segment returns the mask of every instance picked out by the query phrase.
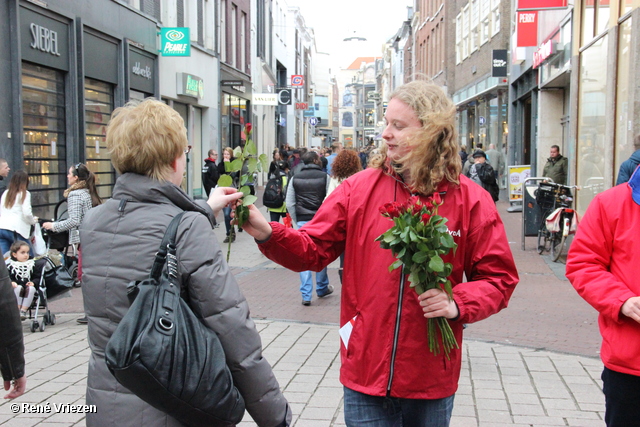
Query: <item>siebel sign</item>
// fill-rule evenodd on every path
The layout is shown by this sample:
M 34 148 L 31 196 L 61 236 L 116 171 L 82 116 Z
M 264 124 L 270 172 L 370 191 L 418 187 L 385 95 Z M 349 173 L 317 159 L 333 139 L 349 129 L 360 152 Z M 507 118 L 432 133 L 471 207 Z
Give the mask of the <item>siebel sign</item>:
M 57 32 L 31 22 L 30 29 L 32 37 L 32 42 L 29 47 L 57 56 L 61 56 L 58 50 L 58 36 Z

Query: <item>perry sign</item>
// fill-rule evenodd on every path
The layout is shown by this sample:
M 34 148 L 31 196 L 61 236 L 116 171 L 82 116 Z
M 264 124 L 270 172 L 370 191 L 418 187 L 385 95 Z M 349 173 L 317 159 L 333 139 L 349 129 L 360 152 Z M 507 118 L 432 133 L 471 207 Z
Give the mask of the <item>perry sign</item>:
M 291 86 L 303 86 L 304 84 L 304 76 L 302 75 L 292 75 L 291 78 Z

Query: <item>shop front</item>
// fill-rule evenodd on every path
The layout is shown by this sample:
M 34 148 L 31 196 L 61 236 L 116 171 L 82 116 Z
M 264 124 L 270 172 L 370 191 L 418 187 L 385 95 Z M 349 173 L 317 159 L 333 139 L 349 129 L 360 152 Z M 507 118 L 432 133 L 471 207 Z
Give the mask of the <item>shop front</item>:
M 229 147 L 235 148 L 241 145 L 245 141 L 244 126 L 252 120 L 251 117 L 250 101 L 252 94 L 252 87 L 251 82 L 243 78 L 229 74 L 222 69 L 221 72 L 221 100 L 220 104 L 221 128 L 221 148 Z
M 34 214 L 43 217 L 52 217 L 57 203 L 63 199 L 63 192 L 67 187 L 66 175 L 70 167 L 82 161 L 96 174 L 99 194 L 104 198 L 110 197 L 115 180 L 115 172 L 110 162 L 105 143 L 106 126 L 115 107 L 122 105 L 131 97 L 157 95 L 156 36 L 156 23 L 118 4 L 95 1 L 96 8 L 86 6 L 94 1 L 51 0 L 45 3 L 24 1 L 9 2 L 0 18 L 5 28 L 10 28 L 20 36 L 9 39 L 8 48 L 0 51 L 0 62 L 7 65 L 0 66 L 0 76 L 6 83 L 0 90 L 0 106 L 7 114 L 0 122 L 7 131 L 0 147 L 0 157 L 6 158 L 13 170 L 25 169 L 29 174 Z M 87 22 L 103 22 L 102 14 L 118 15 L 120 19 L 111 23 L 112 27 L 96 28 L 83 24 Z M 128 32 L 134 33 L 137 39 L 127 40 Z M 86 12 L 88 16 L 77 16 L 79 10 Z

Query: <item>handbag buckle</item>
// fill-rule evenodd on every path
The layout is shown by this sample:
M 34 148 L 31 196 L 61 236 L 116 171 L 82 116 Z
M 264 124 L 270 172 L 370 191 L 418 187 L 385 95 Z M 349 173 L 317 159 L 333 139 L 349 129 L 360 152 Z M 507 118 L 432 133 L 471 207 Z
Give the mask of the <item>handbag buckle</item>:
M 169 319 L 162 317 L 161 316 L 158 320 L 159 327 L 163 330 L 165 331 L 169 331 L 174 328 L 174 323 Z

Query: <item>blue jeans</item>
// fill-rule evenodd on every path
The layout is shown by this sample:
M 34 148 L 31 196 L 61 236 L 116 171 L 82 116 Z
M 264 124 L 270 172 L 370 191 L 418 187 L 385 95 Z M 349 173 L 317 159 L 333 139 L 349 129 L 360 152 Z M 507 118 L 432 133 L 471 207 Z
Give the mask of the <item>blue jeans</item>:
M 300 290 L 302 294 L 302 299 L 305 301 L 311 301 L 312 297 L 313 285 L 312 271 L 304 271 L 299 273 L 301 282 L 300 286 Z M 326 266 L 324 269 L 316 273 L 316 293 L 318 296 L 322 296 L 326 294 L 329 283 Z M 297 223 L 299 228 L 301 228 L 309 221 L 298 221 Z
M 430 400 L 416 399 L 390 398 L 367 395 L 344 387 L 344 412 L 346 427 L 445 427 L 449 426 L 453 408 L 454 395 L 446 398 Z
M 223 208 L 224 218 L 225 220 L 226 234 L 228 237 L 230 233 L 234 233 L 234 228 L 231 224 L 232 219 L 231 215 L 232 209 L 228 206 Z
M 17 240 L 23 241 L 29 245 L 30 255 L 32 258 L 34 255 L 33 250 L 29 241 L 18 233 L 13 231 L 4 229 L 0 229 L 0 249 L 3 255 L 9 252 L 11 245 Z

